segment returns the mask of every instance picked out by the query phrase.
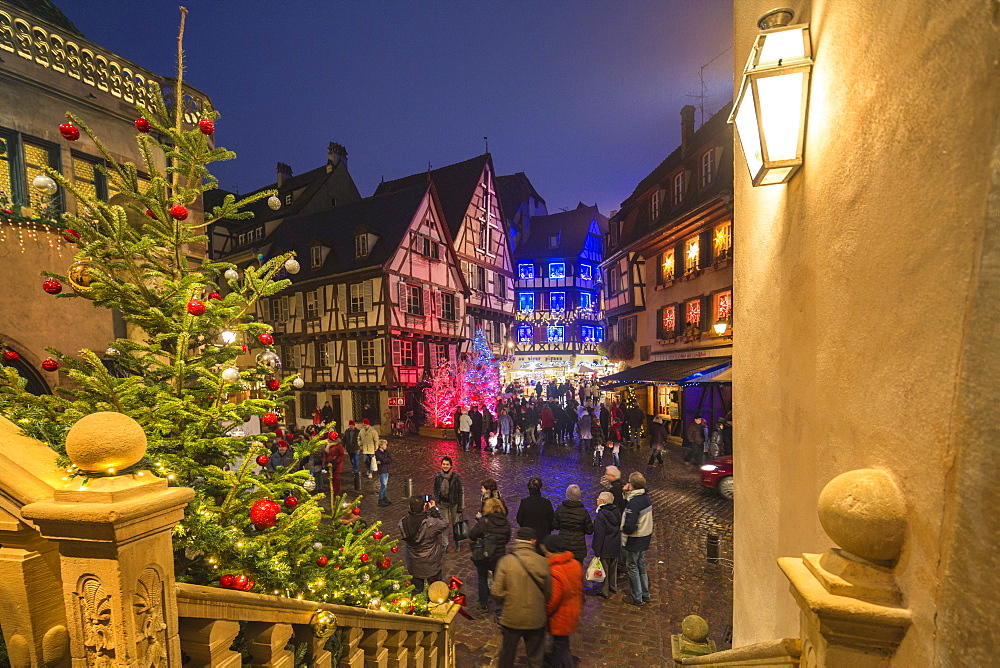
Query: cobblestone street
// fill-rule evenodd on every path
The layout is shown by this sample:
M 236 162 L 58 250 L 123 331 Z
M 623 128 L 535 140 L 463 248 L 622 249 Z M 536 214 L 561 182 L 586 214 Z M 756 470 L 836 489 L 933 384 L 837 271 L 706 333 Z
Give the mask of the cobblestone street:
M 699 473 L 681 460 L 679 452 L 668 453 L 664 467 L 646 468 L 647 448 L 639 452 L 622 448 L 623 477 L 636 470 L 646 473 L 654 514 L 653 544 L 645 556 L 653 602 L 640 609 L 624 603 L 620 593 L 605 601 L 587 590 L 582 621 L 571 642 L 579 666 L 662 666 L 670 664 L 670 633 L 678 633 L 681 621 L 687 614 L 699 614 L 709 621 L 710 636 L 721 649 L 727 647 L 732 615 L 731 567 L 706 563 L 705 554 L 707 533 L 719 534 L 724 559 L 732 559 L 732 503 L 699 486 Z M 556 506 L 563 500 L 566 486 L 580 484 L 585 505 L 593 516 L 603 470 L 590 466 L 589 457 L 576 451 L 575 446 L 552 447 L 543 455 L 519 456 L 460 451 L 454 441 L 411 437 L 389 439 L 394 458 L 389 483 L 389 498 L 395 503 L 379 509 L 372 479 L 362 478 L 363 518 L 382 520 L 388 532 L 395 535 L 398 521 L 405 514 L 404 483 L 412 477 L 416 494 L 430 493 L 441 455 L 451 455 L 466 490 L 466 518 L 473 524 L 479 497 L 479 482 L 486 477 L 495 478 L 513 516 L 526 491 L 527 478 L 538 475 L 544 482 L 543 494 Z M 485 617 L 473 611 L 476 600 L 476 577 L 467 541 L 460 552 L 448 551 L 444 569 L 445 580 L 453 575 L 463 580 L 472 621 L 456 617 L 459 667 L 492 666 L 500 645 L 500 633 L 491 616 Z M 345 492 L 353 490 L 348 461 L 343 478 Z M 619 591 L 628 590 L 623 579 Z M 520 662 L 524 661 L 522 644 Z

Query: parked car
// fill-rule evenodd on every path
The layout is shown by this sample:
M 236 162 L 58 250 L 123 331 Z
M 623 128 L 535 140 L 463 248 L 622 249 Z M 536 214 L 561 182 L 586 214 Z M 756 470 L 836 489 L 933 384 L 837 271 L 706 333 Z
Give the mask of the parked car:
M 732 455 L 716 458 L 700 466 L 701 474 L 701 484 L 708 488 L 715 489 L 720 496 L 729 500 L 733 500 L 733 472 Z

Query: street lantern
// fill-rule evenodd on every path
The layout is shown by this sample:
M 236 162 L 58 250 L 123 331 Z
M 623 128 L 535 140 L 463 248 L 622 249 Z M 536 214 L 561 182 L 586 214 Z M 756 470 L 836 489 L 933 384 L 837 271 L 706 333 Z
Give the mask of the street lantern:
M 729 327 L 729 317 L 720 317 L 717 322 L 712 326 L 716 334 L 720 336 L 724 335 L 727 331 Z
M 811 68 L 813 64 L 808 24 L 787 25 L 795 14 L 789 8 L 771 10 L 759 19 L 758 26 L 762 31 L 757 35 L 743 74 L 740 91 L 728 122 L 734 123 L 754 187 L 788 182 L 803 163 L 804 134 Z

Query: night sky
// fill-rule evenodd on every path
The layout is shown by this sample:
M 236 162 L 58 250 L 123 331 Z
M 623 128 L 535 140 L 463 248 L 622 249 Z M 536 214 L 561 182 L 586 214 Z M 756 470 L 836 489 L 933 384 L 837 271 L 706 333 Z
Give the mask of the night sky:
M 341 142 L 349 151 L 349 168 L 363 196 L 370 196 L 383 177 L 387 180 L 466 159 L 484 153 L 486 135 L 498 174 L 525 172 L 553 211 L 595 201 L 605 214 L 619 207 L 637 183 L 680 143 L 680 106 L 699 103 L 699 67 L 720 56 L 705 68 L 705 119 L 732 97 L 732 0 L 484 1 L 189 1 L 186 38 L 187 81 L 209 95 L 220 113 L 216 140 L 239 155 L 236 161 L 214 165 L 223 188 L 244 192 L 274 182 L 276 161 L 286 162 L 297 174 L 325 163 L 328 142 Z M 156 0 L 53 0 L 88 39 L 158 74 L 174 74 L 179 3 Z

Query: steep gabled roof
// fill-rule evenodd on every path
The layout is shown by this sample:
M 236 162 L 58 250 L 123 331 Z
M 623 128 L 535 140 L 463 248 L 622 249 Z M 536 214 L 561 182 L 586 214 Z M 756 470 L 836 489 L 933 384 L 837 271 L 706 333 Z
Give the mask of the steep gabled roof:
M 532 217 L 529 235 L 522 239 L 513 254 L 514 258 L 570 258 L 578 256 L 584 249 L 592 221 L 596 221 L 599 231 L 606 230 L 608 218 L 600 213 L 596 205 L 588 206 L 581 202 L 576 209 L 542 216 Z M 550 237 L 559 235 L 558 248 L 549 248 Z
M 511 217 L 515 215 L 520 205 L 533 196 L 537 201 L 544 203 L 545 201 L 536 191 L 523 171 L 510 175 L 496 177 L 496 192 L 501 204 L 501 208 L 505 216 Z
M 337 207 L 327 210 L 286 219 L 274 233 L 271 240 L 271 256 L 294 250 L 299 258 L 301 269 L 299 273 L 288 277 L 294 284 L 323 276 L 335 275 L 380 266 L 388 261 L 404 239 L 405 235 L 430 187 L 427 183 L 363 199 L 358 202 Z M 354 235 L 358 231 L 370 231 L 378 236 L 365 258 L 355 258 Z M 310 267 L 310 247 L 316 242 L 330 249 L 324 263 L 316 269 Z
M 68 17 L 49 0 L 3 0 L 8 4 L 20 9 L 31 14 L 36 17 L 76 35 L 80 37 L 85 37 L 82 33 Z
M 415 174 L 395 180 L 382 182 L 375 191 L 376 196 L 422 184 L 426 185 L 429 179 L 434 182 L 449 230 L 453 238 L 457 236 L 485 167 L 489 165 L 492 171 L 493 167 L 491 155 L 487 153 L 468 160 L 425 172 Z

